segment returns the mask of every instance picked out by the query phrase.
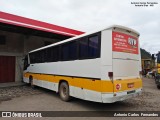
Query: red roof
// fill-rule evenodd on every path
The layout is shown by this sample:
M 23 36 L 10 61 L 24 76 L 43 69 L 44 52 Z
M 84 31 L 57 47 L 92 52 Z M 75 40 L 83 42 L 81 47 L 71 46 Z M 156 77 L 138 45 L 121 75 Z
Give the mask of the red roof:
M 48 32 L 53 33 L 69 36 L 74 36 L 83 34 L 84 32 L 79 31 L 63 27 L 47 23 L 36 20 L 34 20 L 32 19 L 19 16 L 10 14 L 9 13 L 5 13 L 0 11 L 0 22 L 9 24 L 23 27 L 30 28 L 37 30 L 44 31 Z

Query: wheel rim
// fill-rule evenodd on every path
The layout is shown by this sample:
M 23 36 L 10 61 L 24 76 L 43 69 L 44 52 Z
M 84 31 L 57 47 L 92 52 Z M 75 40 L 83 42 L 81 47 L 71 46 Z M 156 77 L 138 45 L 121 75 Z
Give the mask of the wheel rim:
M 67 88 L 64 86 L 62 86 L 62 90 L 61 94 L 64 99 L 67 95 Z

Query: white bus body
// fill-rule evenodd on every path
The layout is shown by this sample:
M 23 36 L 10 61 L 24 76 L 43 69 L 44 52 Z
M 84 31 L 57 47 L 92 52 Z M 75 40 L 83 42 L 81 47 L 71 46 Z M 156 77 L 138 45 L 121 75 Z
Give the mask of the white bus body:
M 60 84 L 63 82 L 67 83 L 68 87 L 68 92 L 69 96 L 91 101 L 106 103 L 112 103 L 117 101 L 121 101 L 141 94 L 142 90 L 142 82 L 140 74 L 141 69 L 141 65 L 140 50 L 138 39 L 139 37 L 139 33 L 132 29 L 118 25 L 114 25 L 99 31 L 84 34 L 77 37 L 71 38 L 54 44 L 31 51 L 26 57 L 25 63 L 24 78 L 23 77 L 24 82 L 28 83 L 55 91 L 60 93 Z M 41 51 L 58 46 L 56 49 L 60 50 L 60 59 L 55 62 L 40 62 L 36 63 L 36 59 L 32 54 L 36 53 L 38 57 L 46 54 L 37 51 Z M 73 60 L 62 60 L 62 56 L 67 59 L 67 55 L 74 51 L 78 49 L 77 56 L 83 53 L 85 57 L 85 49 L 87 50 L 86 54 L 94 57 L 88 58 L 82 58 L 71 56 L 71 58 L 76 57 Z M 72 45 L 73 51 L 68 52 L 63 56 L 62 53 L 71 48 L 65 48 L 65 43 L 73 42 L 71 41 L 82 41 L 81 47 L 79 42 L 76 49 Z M 90 39 L 94 41 L 93 43 L 89 41 L 87 43 L 91 48 L 83 46 L 83 40 Z M 98 43 L 96 43 L 96 39 L 99 39 Z M 33 60 L 34 63 L 31 62 L 31 56 Z M 99 51 L 97 51 L 97 46 L 99 47 Z M 43 59 L 48 59 L 44 57 Z M 79 53 L 81 49 L 81 53 Z

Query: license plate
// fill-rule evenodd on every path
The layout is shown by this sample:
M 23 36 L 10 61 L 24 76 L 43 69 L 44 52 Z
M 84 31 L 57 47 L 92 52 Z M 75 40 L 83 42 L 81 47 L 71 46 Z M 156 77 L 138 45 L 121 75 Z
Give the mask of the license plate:
M 128 88 L 133 88 L 134 87 L 134 83 L 129 83 L 127 84 Z

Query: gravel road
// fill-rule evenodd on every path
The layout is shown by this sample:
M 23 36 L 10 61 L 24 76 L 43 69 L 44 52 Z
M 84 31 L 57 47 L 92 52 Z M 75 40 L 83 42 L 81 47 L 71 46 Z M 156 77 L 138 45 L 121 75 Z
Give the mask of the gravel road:
M 34 95 L 43 93 L 41 89 L 33 89 L 29 86 L 28 85 L 24 86 L 18 86 L 14 87 L 0 88 L 0 102 L 5 101 L 7 101 L 17 97 L 24 96 Z
M 37 87 L 38 88 L 33 89 L 29 86 L 24 86 L 5 88 L 0 88 L 0 111 L 29 111 L 40 111 L 38 110 L 45 111 L 160 111 L 160 90 L 158 90 L 153 79 L 149 79 L 145 78 L 143 80 L 143 91 L 142 95 L 134 98 L 123 101 L 118 102 L 109 104 L 98 103 L 86 101 L 74 98 L 72 101 L 68 102 L 64 102 L 60 100 L 59 96 L 55 92 L 41 88 Z M 114 119 L 127 119 L 125 118 L 111 118 Z M 61 118 L 56 118 L 59 119 Z M 88 118 L 83 118 L 86 119 Z M 139 118 L 142 119 L 144 118 Z M 149 119 L 151 118 L 146 118 Z

